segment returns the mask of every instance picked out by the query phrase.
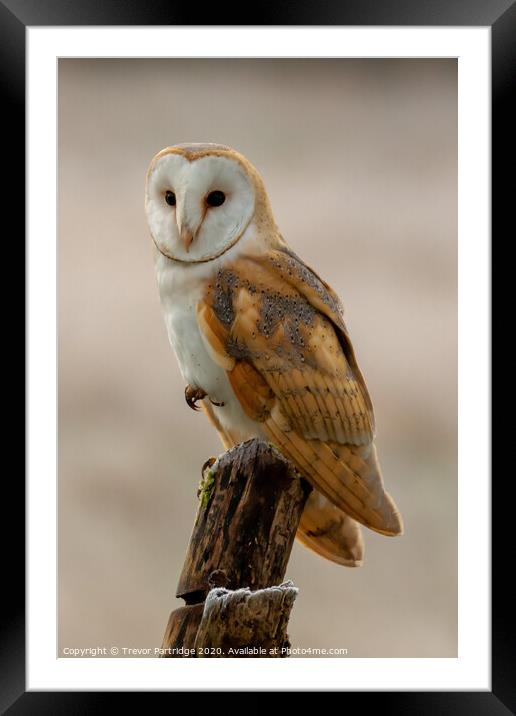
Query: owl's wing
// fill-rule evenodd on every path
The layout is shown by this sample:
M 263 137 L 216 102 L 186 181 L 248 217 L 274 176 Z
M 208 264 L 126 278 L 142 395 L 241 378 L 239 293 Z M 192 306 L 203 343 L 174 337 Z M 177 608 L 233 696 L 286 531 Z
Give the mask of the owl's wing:
M 259 257 L 242 259 L 219 272 L 214 283 L 208 284 L 204 299 L 198 303 L 197 317 L 201 333 L 214 360 L 226 369 L 230 383 L 243 409 L 249 417 L 260 422 L 263 430 L 325 497 L 356 520 L 383 534 L 401 533 L 401 518 L 390 496 L 385 492 L 373 444 L 374 422 L 372 405 L 342 318 L 340 303 L 329 287 L 291 252 L 276 250 Z

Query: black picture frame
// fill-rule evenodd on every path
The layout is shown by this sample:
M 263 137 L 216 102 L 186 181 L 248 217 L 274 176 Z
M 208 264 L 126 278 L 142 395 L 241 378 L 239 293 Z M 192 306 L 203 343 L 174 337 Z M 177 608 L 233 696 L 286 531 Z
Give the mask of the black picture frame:
M 512 0 L 418 0 L 369 0 L 284 3 L 255 3 L 247 18 L 237 9 L 231 10 L 232 23 L 219 5 L 213 4 L 202 10 L 163 0 L 114 0 L 71 2 L 67 0 L 0 0 L 0 88 L 3 112 L 2 173 L 4 207 L 9 204 L 9 212 L 19 217 L 25 216 L 24 192 L 11 190 L 13 186 L 23 187 L 25 179 L 25 32 L 27 26 L 101 25 L 197 25 L 200 15 L 204 25 L 297 25 L 490 26 L 492 34 L 492 232 L 502 242 L 502 233 L 513 229 L 514 179 L 508 179 L 515 165 L 514 138 L 515 114 L 510 101 L 516 94 L 516 2 Z M 352 698 L 368 699 L 359 706 L 379 707 L 383 713 L 410 714 L 499 714 L 516 713 L 516 678 L 514 597 L 507 583 L 508 548 L 512 543 L 513 501 L 507 497 L 512 475 L 493 469 L 492 570 L 492 692 L 346 692 L 341 695 L 348 709 Z M 8 511 L 12 521 L 3 538 L 3 594 L 5 606 L 2 614 L 0 649 L 0 712 L 12 714 L 88 714 L 114 708 L 113 698 L 128 695 L 118 692 L 25 692 L 25 491 L 23 478 L 16 467 L 4 475 L 4 516 Z M 149 694 L 130 692 L 131 707 L 149 706 Z M 13 258 L 19 265 L 20 221 L 16 230 L 11 230 L 11 247 L 16 246 Z M 492 441 L 509 440 L 508 428 L 498 430 Z M 492 454 L 497 454 L 493 441 Z

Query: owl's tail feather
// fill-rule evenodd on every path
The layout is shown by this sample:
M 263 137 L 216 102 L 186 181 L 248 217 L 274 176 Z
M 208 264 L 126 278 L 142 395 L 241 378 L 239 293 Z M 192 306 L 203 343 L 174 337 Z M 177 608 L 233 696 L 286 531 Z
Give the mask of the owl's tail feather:
M 362 566 L 364 554 L 364 542 L 359 524 L 351 517 L 338 508 L 320 493 L 314 489 L 310 494 L 303 511 L 296 536 L 301 543 L 321 556 L 340 565 L 351 567 L 357 567 Z

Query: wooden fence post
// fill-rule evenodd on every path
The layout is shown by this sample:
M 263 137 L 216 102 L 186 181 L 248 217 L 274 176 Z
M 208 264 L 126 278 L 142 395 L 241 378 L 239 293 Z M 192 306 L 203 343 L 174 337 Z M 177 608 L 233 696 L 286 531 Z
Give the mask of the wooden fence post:
M 285 656 L 280 650 L 288 645 L 286 630 L 291 608 L 297 592 L 292 583 L 282 583 L 301 514 L 311 488 L 273 445 L 254 439 L 236 446 L 222 455 L 217 462 L 205 470 L 199 496 L 200 502 L 176 596 L 184 599 L 186 605 L 170 613 L 162 645 L 164 657 L 219 656 Z

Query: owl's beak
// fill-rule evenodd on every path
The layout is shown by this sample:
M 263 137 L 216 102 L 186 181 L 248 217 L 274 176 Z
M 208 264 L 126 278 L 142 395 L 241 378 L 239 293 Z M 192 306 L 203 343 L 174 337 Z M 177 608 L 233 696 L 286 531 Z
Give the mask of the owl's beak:
M 188 252 L 191 245 L 194 239 L 194 232 L 187 226 L 185 225 L 181 227 L 180 237 L 185 246 L 186 251 Z

